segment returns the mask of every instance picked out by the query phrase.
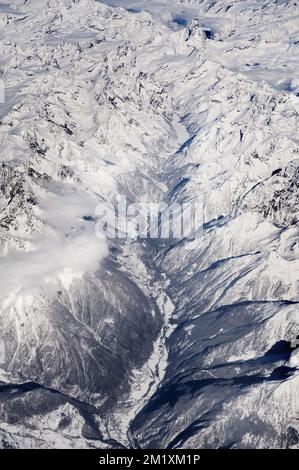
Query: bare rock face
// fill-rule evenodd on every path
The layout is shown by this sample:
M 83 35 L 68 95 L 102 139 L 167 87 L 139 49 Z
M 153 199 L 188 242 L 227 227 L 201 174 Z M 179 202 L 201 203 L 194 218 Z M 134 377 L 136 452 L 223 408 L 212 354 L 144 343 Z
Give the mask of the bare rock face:
M 171 448 L 298 448 L 298 349 L 290 344 L 298 335 L 299 234 L 298 229 L 298 131 L 299 121 L 296 1 L 278 2 L 177 1 L 154 3 L 140 1 L 135 9 L 127 2 L 105 4 L 91 0 L 37 1 L 14 0 L 9 6 L 0 4 L 1 75 L 5 86 L 5 100 L 0 105 L 0 448 L 166 447 Z M 97 238 L 98 204 L 115 208 L 120 195 L 130 202 L 188 203 L 197 199 L 203 202 L 202 234 L 198 239 Z

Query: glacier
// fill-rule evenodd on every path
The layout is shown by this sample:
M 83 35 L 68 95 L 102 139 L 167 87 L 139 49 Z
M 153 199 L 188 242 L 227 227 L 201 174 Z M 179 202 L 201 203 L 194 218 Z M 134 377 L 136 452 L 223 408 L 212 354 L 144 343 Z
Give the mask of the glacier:
M 299 195 L 299 72 L 299 5 L 296 0 L 132 0 L 14 0 L 0 3 L 0 76 L 5 92 L 0 112 L 0 448 L 169 448 L 299 448 L 298 347 L 290 346 L 299 333 Z M 120 195 L 132 202 L 188 203 L 198 197 L 204 201 L 202 236 L 197 239 L 99 239 L 96 235 L 96 207 L 102 202 L 114 208 Z

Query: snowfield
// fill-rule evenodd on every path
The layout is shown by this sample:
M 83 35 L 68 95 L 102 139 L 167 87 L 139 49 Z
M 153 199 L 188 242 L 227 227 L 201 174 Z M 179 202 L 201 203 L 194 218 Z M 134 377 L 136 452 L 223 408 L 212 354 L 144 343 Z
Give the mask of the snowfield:
M 299 3 L 295 0 L 135 0 L 108 0 L 104 3 L 93 0 L 14 0 L 0 3 L 0 76 L 6 93 L 0 105 L 0 448 L 299 448 L 298 349 L 290 346 L 299 334 Z M 204 202 L 202 236 L 197 239 L 100 239 L 96 236 L 97 206 L 104 203 L 115 208 L 119 195 L 132 202 L 188 203 L 198 198 Z

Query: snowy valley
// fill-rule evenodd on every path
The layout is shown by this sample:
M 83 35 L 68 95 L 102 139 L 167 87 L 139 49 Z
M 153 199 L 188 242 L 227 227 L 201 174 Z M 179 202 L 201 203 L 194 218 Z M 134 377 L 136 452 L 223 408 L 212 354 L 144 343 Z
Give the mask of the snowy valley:
M 0 75 L 6 94 L 0 108 L 0 448 L 299 448 L 299 350 L 290 344 L 299 334 L 299 168 L 299 3 L 295 1 L 222 0 L 126 1 L 62 0 L 16 0 L 0 4 Z M 131 202 L 187 203 L 199 197 L 204 201 L 202 236 L 196 240 L 122 239 L 100 239 L 96 236 L 97 206 L 102 203 L 115 207 L 119 195 Z

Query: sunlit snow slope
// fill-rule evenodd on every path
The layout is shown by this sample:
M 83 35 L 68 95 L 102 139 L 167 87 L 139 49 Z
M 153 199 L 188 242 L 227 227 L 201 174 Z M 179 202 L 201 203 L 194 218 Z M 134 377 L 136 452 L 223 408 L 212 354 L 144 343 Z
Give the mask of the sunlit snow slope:
M 289 345 L 299 333 L 299 223 L 299 133 L 299 4 L 295 1 L 253 0 L 109 1 L 108 5 L 92 0 L 16 0 L 0 4 L 0 76 L 6 88 L 0 111 L 0 447 L 39 448 L 74 447 L 246 448 L 299 447 L 298 352 Z M 188 202 L 198 197 L 204 200 L 203 236 L 197 240 L 99 240 L 95 234 L 97 204 L 105 202 L 114 207 L 120 194 L 130 202 Z

